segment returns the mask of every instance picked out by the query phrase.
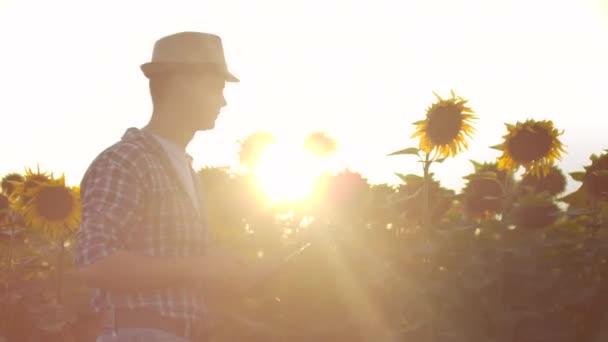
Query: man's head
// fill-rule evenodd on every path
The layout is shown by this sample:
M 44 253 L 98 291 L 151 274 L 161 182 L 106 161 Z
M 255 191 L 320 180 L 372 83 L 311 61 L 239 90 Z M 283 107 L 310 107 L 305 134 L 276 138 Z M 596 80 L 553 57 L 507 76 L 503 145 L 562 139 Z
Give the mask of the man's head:
M 155 43 L 151 62 L 141 65 L 142 72 L 150 81 L 150 90 L 155 112 L 164 115 L 168 115 L 179 124 L 194 131 L 204 130 L 213 128 L 216 119 L 221 109 L 226 103 L 223 93 L 225 82 L 239 82 L 237 78 L 228 71 L 220 38 L 213 34 L 194 32 L 183 32 L 161 38 Z

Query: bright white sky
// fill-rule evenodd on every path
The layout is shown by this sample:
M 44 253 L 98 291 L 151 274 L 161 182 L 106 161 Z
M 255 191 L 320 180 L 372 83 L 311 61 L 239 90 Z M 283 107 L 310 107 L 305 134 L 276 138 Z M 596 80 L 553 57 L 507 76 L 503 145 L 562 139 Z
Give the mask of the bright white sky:
M 434 101 L 432 90 L 447 96 L 451 88 L 468 100 L 481 119 L 476 126 L 479 132 L 469 152 L 433 169 L 445 186 L 460 189 L 463 176 L 473 170 L 468 158 L 486 162 L 499 154 L 488 147 L 500 142 L 505 123 L 532 118 L 553 120 L 558 128 L 566 129 L 563 138 L 569 152 L 560 165 L 568 171 L 581 169 L 590 155 L 608 147 L 606 141 L 608 86 L 608 0 L 458 0 L 292 0 L 136 1 L 0 0 L 0 128 L 0 175 L 37 166 L 57 174 L 65 173 L 69 183 L 76 185 L 91 161 L 101 150 L 118 139 L 127 127 L 145 125 L 151 110 L 146 81 L 138 67 L 150 59 L 153 42 L 163 35 L 186 30 L 207 31 L 222 35 L 229 67 L 243 82 L 227 86 L 227 105 L 214 131 L 198 134 L 187 150 L 196 158 L 195 166 L 228 164 L 237 162 L 238 140 L 257 130 L 269 130 L 282 139 L 296 141 L 315 129 L 325 130 L 340 143 L 336 162 L 362 174 L 374 183 L 398 181 L 392 172 L 421 173 L 412 157 L 385 157 L 391 151 L 415 145 L 412 122 L 423 118 L 426 107 Z

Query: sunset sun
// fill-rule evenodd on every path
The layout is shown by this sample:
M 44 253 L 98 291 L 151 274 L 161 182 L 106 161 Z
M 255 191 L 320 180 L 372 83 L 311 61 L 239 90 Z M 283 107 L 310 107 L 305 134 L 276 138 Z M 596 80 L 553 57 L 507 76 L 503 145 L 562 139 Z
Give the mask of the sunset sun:
M 256 163 L 253 170 L 257 180 L 267 198 L 273 203 L 280 203 L 296 201 L 306 198 L 313 191 L 314 183 L 316 178 L 322 170 L 322 165 L 318 157 L 312 155 L 302 148 L 295 148 L 281 144 L 274 144 L 267 149 Z

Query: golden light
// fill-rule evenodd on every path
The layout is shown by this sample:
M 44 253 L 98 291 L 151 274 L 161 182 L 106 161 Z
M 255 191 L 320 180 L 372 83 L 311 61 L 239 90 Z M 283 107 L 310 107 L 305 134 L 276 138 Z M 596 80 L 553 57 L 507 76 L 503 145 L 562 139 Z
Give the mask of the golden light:
M 313 156 L 301 147 L 293 147 L 278 143 L 268 148 L 254 166 L 253 171 L 259 184 L 269 200 L 273 203 L 282 203 L 295 201 L 303 199 L 312 193 L 316 178 L 322 170 L 322 160 Z

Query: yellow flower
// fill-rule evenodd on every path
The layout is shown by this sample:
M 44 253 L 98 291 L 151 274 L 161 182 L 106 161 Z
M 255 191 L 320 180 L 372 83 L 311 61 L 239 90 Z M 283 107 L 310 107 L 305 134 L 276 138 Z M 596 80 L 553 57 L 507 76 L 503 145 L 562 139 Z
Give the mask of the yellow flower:
M 10 197 L 13 192 L 15 189 L 15 183 L 20 183 L 24 181 L 24 177 L 20 174 L 16 173 L 12 173 L 5 175 L 2 179 L 1 185 L 3 194 Z
M 53 175 L 46 172 L 41 172 L 38 167 L 36 172 L 33 172 L 30 168 L 26 168 L 26 172 L 24 176 L 22 181 L 11 181 L 11 184 L 14 185 L 10 196 L 17 209 L 22 209 L 31 198 L 26 194 L 33 189 L 42 184 L 44 184 L 54 179 Z
M 469 147 L 465 137 L 472 137 L 476 130 L 471 126 L 471 121 L 477 119 L 472 110 L 466 106 L 467 100 L 455 95 L 453 91 L 451 93 L 452 97 L 448 99 L 443 99 L 436 94 L 434 94 L 439 100 L 427 109 L 426 119 L 414 123 L 416 126 L 416 131 L 410 138 L 420 137 L 420 141 L 419 145 L 420 149 L 428 153 L 436 150 L 439 156 L 444 157 L 454 156 Z
M 80 197 L 79 188 L 65 186 L 64 177 L 56 180 L 51 180 L 29 190 L 26 195 L 31 199 L 27 203 L 24 208 L 24 215 L 26 223 L 32 227 L 42 229 L 52 237 L 57 238 L 64 237 L 76 231 L 80 223 L 81 217 Z
M 531 119 L 524 122 L 518 122 L 514 125 L 510 124 L 506 124 L 507 130 L 507 134 L 503 136 L 504 141 L 502 144 L 492 147 L 502 151 L 503 153 L 498 159 L 498 168 L 514 171 L 520 166 L 524 167 L 527 173 L 539 177 L 543 177 L 547 175 L 556 160 L 561 160 L 562 155 L 565 151 L 564 147 L 559 138 L 563 131 L 559 131 L 553 126 L 553 122 L 549 120 L 539 121 Z

